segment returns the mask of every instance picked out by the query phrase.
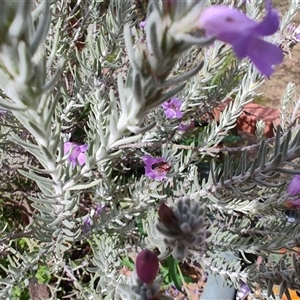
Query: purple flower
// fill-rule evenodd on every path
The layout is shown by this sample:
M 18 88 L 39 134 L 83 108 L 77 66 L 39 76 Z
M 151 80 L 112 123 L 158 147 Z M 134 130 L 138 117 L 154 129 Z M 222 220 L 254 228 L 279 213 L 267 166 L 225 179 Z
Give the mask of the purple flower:
M 163 180 L 171 169 L 171 164 L 168 162 L 162 157 L 155 158 L 149 155 L 147 155 L 142 158 L 145 165 L 145 176 L 149 177 L 155 180 Z
M 139 254 L 136 259 L 136 264 L 135 264 L 137 276 L 145 283 L 148 284 L 152 283 L 155 279 L 157 275 L 159 269 L 159 265 L 157 255 L 154 253 L 146 249 L 143 249 Z
M 292 179 L 287 188 L 287 190 L 288 194 L 292 197 L 295 196 L 300 193 L 300 175 L 294 175 Z M 284 201 L 284 205 L 289 208 L 292 209 L 296 209 L 300 207 L 300 199 L 293 200 L 289 199 L 289 200 Z
M 190 130 L 194 128 L 195 128 L 195 124 L 193 121 L 188 124 L 180 123 L 177 129 L 179 131 L 186 132 L 184 131 Z
M 251 290 L 247 284 L 243 283 L 242 283 L 240 288 L 237 292 L 237 299 L 242 300 L 246 299 L 246 298 L 251 292 Z
M 82 227 L 82 231 L 85 235 L 86 234 L 91 230 L 92 225 L 92 221 L 90 217 L 89 217 L 85 219 Z
M 287 192 L 288 192 L 290 196 L 295 196 L 300 193 L 300 175 L 295 175 L 292 179 L 287 188 Z
M 166 117 L 169 119 L 180 118 L 182 118 L 183 114 L 180 110 L 181 106 L 182 106 L 182 102 L 180 99 L 176 98 L 172 98 L 168 101 L 164 102 L 161 106 L 164 108 Z
M 272 9 L 272 4 L 270 0 L 268 0 L 266 5 L 267 15 L 260 23 L 250 19 L 239 10 L 222 5 L 211 6 L 203 11 L 199 19 L 199 26 L 205 30 L 208 35 L 214 36 L 221 41 L 231 44 L 235 53 L 240 60 L 245 57 L 249 57 L 258 70 L 264 75 L 269 76 L 274 72 L 273 65 L 280 64 L 283 60 L 283 50 L 276 46 L 263 40 L 263 37 L 274 34 L 279 29 L 279 16 L 276 10 Z
M 98 204 L 96 208 L 95 215 L 97 217 L 100 215 L 103 210 L 103 209 L 105 206 L 106 205 L 102 205 Z
M 147 20 L 145 20 L 139 23 L 139 28 L 142 30 L 144 30 L 147 23 Z
M 85 144 L 79 146 L 74 143 L 70 142 L 66 142 L 65 144 L 64 142 L 64 155 L 66 155 L 72 148 L 72 150 L 68 158 L 68 161 L 73 164 L 72 165 L 73 169 L 77 164 L 77 163 L 82 166 L 84 163 L 85 165 L 85 151 L 87 151 L 89 145 Z

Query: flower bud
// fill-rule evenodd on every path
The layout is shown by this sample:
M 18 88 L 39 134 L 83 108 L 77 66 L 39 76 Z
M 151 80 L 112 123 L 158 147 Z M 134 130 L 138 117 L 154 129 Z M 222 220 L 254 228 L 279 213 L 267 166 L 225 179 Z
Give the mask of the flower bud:
M 148 284 L 152 283 L 155 279 L 158 272 L 159 266 L 158 259 L 156 254 L 146 249 L 143 249 L 139 254 L 136 259 L 136 273 L 140 280 L 147 284 Z
M 160 222 L 164 224 L 165 227 L 171 230 L 180 230 L 179 223 L 177 218 L 172 209 L 164 203 L 161 203 L 160 208 L 159 206 L 158 214 Z

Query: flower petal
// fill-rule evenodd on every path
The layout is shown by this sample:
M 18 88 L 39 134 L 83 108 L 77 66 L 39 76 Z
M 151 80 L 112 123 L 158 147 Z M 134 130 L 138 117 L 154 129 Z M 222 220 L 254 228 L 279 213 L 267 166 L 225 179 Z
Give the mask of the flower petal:
M 86 144 L 84 144 L 80 146 L 79 145 L 81 152 L 84 152 L 88 150 L 89 146 Z
M 149 166 L 147 165 L 143 168 L 145 168 L 145 176 L 150 177 L 150 178 L 155 179 L 155 175 L 153 169 Z
M 287 191 L 290 195 L 291 196 L 295 196 L 300 193 L 300 175 L 294 175 L 292 179 L 288 186 Z
M 65 142 L 63 148 L 64 146 L 64 155 L 66 155 L 73 146 L 75 144 L 71 142 Z
M 163 162 L 166 160 L 162 157 L 157 157 L 155 158 L 149 155 L 146 155 L 142 157 L 144 164 L 150 167 L 154 164 L 159 162 Z
M 153 170 L 154 178 L 152 178 L 160 181 L 161 181 L 165 178 L 168 173 L 168 171 L 163 171 Z
M 69 156 L 68 160 L 69 159 L 71 161 L 76 160 L 76 159 L 81 152 L 80 147 L 75 145 L 74 143 L 74 148 Z
M 176 98 L 172 98 L 170 101 L 170 104 L 173 106 L 178 107 L 176 108 L 180 109 L 182 105 L 182 101 L 180 99 Z
M 247 56 L 248 54 L 249 49 L 252 37 L 248 36 L 244 36 L 239 39 L 238 39 L 233 43 L 232 44 L 233 49 L 236 55 L 239 59 L 241 59 Z
M 266 36 L 274 34 L 278 29 L 280 24 L 279 19 L 279 15 L 277 11 L 277 10 L 272 9 L 272 5 L 271 1 L 267 1 L 266 6 L 267 14 L 265 18 L 259 23 L 257 25 L 253 30 L 253 33 L 258 34 L 256 35 Z
M 171 102 L 167 101 L 161 104 L 161 106 L 162 108 L 167 109 L 170 107 L 170 103 Z
M 220 40 L 227 43 L 232 43 L 239 39 L 250 31 L 257 26 L 256 22 L 248 18 L 248 17 L 238 10 L 224 5 L 214 5 L 204 10 L 199 19 L 199 25 L 205 30 L 208 35 L 214 35 Z
M 266 76 L 270 76 L 274 71 L 272 66 L 280 64 L 283 60 L 283 53 L 282 49 L 277 46 L 263 40 L 259 38 L 251 38 L 251 44 L 248 48 L 248 56 L 259 71 Z
M 86 158 L 85 153 L 80 153 L 77 157 L 78 162 L 81 166 L 86 163 Z

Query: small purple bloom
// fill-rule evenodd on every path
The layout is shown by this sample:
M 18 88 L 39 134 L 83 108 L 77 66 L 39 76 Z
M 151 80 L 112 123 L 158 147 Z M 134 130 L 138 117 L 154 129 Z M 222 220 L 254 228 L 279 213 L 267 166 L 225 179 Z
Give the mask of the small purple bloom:
M 181 131 L 184 132 L 189 129 L 190 124 L 189 126 L 189 124 L 180 123 L 177 129 L 179 130 L 177 131 Z
M 246 299 L 246 298 L 251 292 L 251 290 L 247 284 L 243 283 L 240 288 L 237 292 L 237 296 L 236 294 L 238 300 L 242 300 Z
M 73 169 L 77 164 L 81 165 L 85 164 L 85 153 L 88 149 L 88 145 L 86 144 L 80 145 L 80 146 L 75 144 L 75 143 L 70 142 L 66 142 L 65 144 L 64 142 L 64 155 L 66 155 L 72 148 L 72 150 L 68 158 L 68 161 L 73 164 L 72 165 Z
M 300 175 L 294 175 L 292 179 L 287 188 L 287 190 L 288 194 L 292 197 L 298 195 L 300 192 Z M 285 201 L 284 200 L 284 205 L 289 208 L 292 209 L 296 209 L 300 208 L 300 199 L 293 200 L 289 199 Z
M 82 227 L 82 231 L 85 235 L 86 234 L 91 230 L 92 225 L 92 221 L 90 217 L 89 217 L 85 219 Z
M 180 123 L 177 129 L 179 131 L 186 132 L 184 131 L 190 130 L 194 128 L 195 128 L 195 124 L 193 121 L 188 124 Z
M 159 180 L 162 181 L 166 176 L 170 170 L 171 168 L 171 164 L 162 157 L 159 157 L 155 158 L 149 155 L 147 155 L 142 158 L 145 165 L 145 176 L 149 177 L 155 180 Z
M 176 98 L 172 98 L 168 101 L 164 102 L 161 106 L 164 108 L 166 117 L 169 119 L 180 118 L 182 118 L 183 114 L 180 110 L 181 106 L 182 106 L 182 102 L 180 99 Z
M 144 30 L 147 23 L 147 20 L 145 20 L 139 23 L 139 28 L 142 30 Z
M 283 50 L 279 47 L 263 40 L 264 37 L 274 34 L 279 29 L 279 16 L 277 11 L 272 8 L 272 4 L 270 0 L 267 0 L 266 4 L 267 16 L 259 23 L 249 18 L 239 10 L 223 5 L 214 5 L 204 10 L 200 16 L 198 25 L 205 30 L 208 35 L 214 36 L 221 41 L 231 44 L 235 53 L 239 59 L 246 57 L 248 57 L 260 72 L 269 77 L 274 71 L 272 66 L 280 64 L 283 60 Z
M 287 192 L 288 192 L 290 196 L 295 196 L 300 193 L 300 175 L 295 175 L 292 179 L 287 188 Z
M 106 206 L 104 205 L 99 205 L 101 204 L 97 205 L 95 213 L 95 216 L 98 217 L 101 213 L 102 212 L 104 207 Z
M 146 249 L 143 249 L 139 254 L 136 259 L 136 264 L 135 264 L 137 276 L 145 283 L 148 284 L 152 283 L 155 279 L 157 275 L 159 269 L 159 265 L 157 255 L 154 253 Z

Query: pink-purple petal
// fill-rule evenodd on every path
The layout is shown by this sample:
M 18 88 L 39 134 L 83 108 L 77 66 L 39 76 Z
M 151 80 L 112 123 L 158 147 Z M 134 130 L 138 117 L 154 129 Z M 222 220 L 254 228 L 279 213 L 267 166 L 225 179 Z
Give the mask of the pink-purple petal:
M 300 193 L 300 175 L 294 175 L 292 179 L 288 186 L 287 191 L 288 192 L 290 196 L 295 196 Z
M 207 34 L 215 36 L 220 40 L 227 43 L 233 43 L 242 36 L 246 34 L 257 25 L 256 22 L 248 18 L 248 17 L 238 10 L 224 5 L 216 5 L 208 8 L 204 10 L 200 17 L 199 22 L 200 27 L 204 28 Z
M 64 153 L 65 155 L 69 153 L 71 149 L 73 149 L 72 150 L 68 157 L 68 161 L 71 163 L 73 168 L 75 168 L 77 164 L 81 165 L 85 164 L 86 160 L 85 157 L 85 153 L 88 148 L 88 146 L 87 144 L 81 145 L 80 146 L 75 144 L 75 143 L 70 142 L 66 142 L 65 144 L 64 142 Z
M 143 155 L 143 159 L 142 157 L 144 163 L 146 164 L 144 165 L 151 167 L 153 164 L 164 161 L 165 160 L 161 157 L 159 157 L 155 158 L 149 155 L 145 155 L 144 157 Z
M 235 39 L 237 40 L 233 43 L 232 44 L 233 49 L 236 55 L 239 59 L 241 59 L 247 56 L 249 51 L 250 46 L 252 38 L 252 37 L 247 36 L 243 36 L 239 39 Z
M 71 148 L 71 146 L 72 148 L 74 144 L 71 142 L 67 142 L 65 143 L 64 144 L 64 154 L 67 154 Z
M 80 153 L 77 157 L 78 162 L 81 166 L 85 164 L 86 162 L 86 158 L 85 153 Z
M 164 171 L 160 169 L 154 168 L 153 167 L 156 163 L 165 162 L 167 161 L 162 157 L 157 157 L 155 158 L 149 155 L 146 155 L 142 157 L 144 164 L 145 172 L 145 176 L 146 176 L 154 180 L 157 180 L 162 181 L 166 176 L 168 172 L 169 171 Z
M 169 119 L 180 118 L 182 118 L 183 114 L 181 111 L 182 102 L 180 99 L 176 98 L 172 98 L 168 101 L 164 102 L 161 106 L 164 108 L 166 117 Z
M 78 146 L 80 147 L 80 151 L 83 152 L 87 151 L 89 147 L 87 144 L 82 144 L 84 145 Z
M 80 147 L 78 146 L 74 146 L 74 148 L 69 156 L 69 160 L 76 160 L 76 159 L 81 152 Z
M 265 18 L 259 23 L 257 25 L 254 29 L 252 33 L 263 36 L 268 36 L 274 34 L 279 28 L 280 23 L 279 20 L 279 15 L 277 11 L 277 10 L 272 9 L 272 6 L 271 1 L 267 1 L 267 14 Z
M 155 179 L 161 181 L 165 178 L 168 172 L 166 171 L 161 172 L 156 170 L 154 170 L 153 173 L 153 179 Z
M 258 38 L 254 39 L 254 37 L 251 41 L 251 51 L 249 47 L 248 56 L 251 60 L 257 69 L 263 74 L 267 76 L 271 76 L 275 69 L 271 66 L 277 65 L 283 61 L 283 54 L 282 50 L 278 47 L 270 43 L 265 41 Z
M 272 3 L 268 0 L 266 17 L 259 23 L 250 19 L 239 10 L 222 5 L 214 5 L 204 10 L 200 16 L 198 23 L 199 26 L 204 29 L 207 35 L 212 35 L 221 41 L 231 44 L 238 58 L 249 57 L 258 70 L 264 75 L 269 76 L 274 72 L 273 66 L 283 62 L 283 50 L 276 46 L 263 40 L 264 36 L 270 35 L 276 32 L 279 27 L 279 16 L 276 10 L 272 9 Z

